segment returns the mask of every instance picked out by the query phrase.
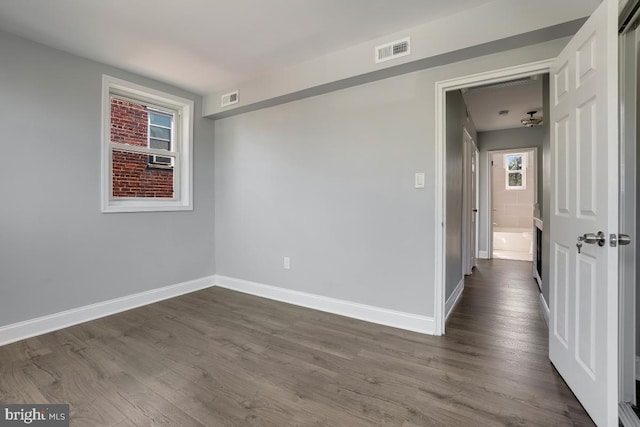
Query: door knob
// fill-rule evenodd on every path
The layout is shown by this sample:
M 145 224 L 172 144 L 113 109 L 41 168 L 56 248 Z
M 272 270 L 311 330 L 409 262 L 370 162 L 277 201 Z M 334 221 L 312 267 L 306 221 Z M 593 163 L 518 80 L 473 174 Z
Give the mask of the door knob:
M 611 247 L 615 247 L 618 245 L 622 246 L 624 245 L 628 245 L 631 243 L 631 239 L 629 235 L 623 234 L 615 235 L 617 234 L 610 234 L 610 242 L 609 242 Z
M 604 233 L 600 230 L 597 234 L 591 233 L 586 233 L 582 236 L 578 236 L 578 241 L 581 242 L 588 244 L 598 244 L 598 246 L 604 246 L 606 238 Z
M 631 239 L 629 235 L 623 234 L 619 234 L 618 237 L 618 244 L 621 245 L 628 245 L 631 243 Z

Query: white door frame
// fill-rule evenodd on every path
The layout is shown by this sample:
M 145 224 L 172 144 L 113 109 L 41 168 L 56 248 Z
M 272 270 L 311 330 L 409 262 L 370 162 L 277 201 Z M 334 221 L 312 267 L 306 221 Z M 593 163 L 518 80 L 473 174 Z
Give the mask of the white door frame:
M 637 195 L 636 191 L 637 181 L 637 131 L 638 121 L 637 117 L 638 69 L 637 65 L 639 40 L 638 39 L 639 30 L 635 29 L 620 36 L 620 143 L 620 232 L 632 236 L 631 245 L 620 247 L 619 260 L 620 267 L 619 312 L 619 401 L 635 405 L 637 400 L 635 383 L 640 373 L 636 367 L 636 327 L 635 318 L 637 314 L 636 299 L 636 279 L 637 233 L 636 215 Z M 630 318 L 635 320 L 631 322 L 626 320 Z
M 435 171 L 436 207 L 435 224 L 436 228 L 435 251 L 436 256 L 435 265 L 435 283 L 434 314 L 435 322 L 434 335 L 442 335 L 445 331 L 445 265 L 446 243 L 445 235 L 446 217 L 445 189 L 446 175 L 446 92 L 459 89 L 478 86 L 537 75 L 549 72 L 554 58 L 480 73 L 436 82 L 435 87 L 436 103 L 435 107 L 436 121 L 436 160 Z
M 526 147 L 524 148 L 511 148 L 491 150 L 487 150 L 486 174 L 487 172 L 487 200 L 485 200 L 485 206 L 487 206 L 487 240 L 486 245 L 489 259 L 493 259 L 493 201 L 492 197 L 493 185 L 493 171 L 491 163 L 491 158 L 493 154 L 501 153 L 505 154 L 510 153 L 528 152 L 533 150 L 533 162 L 532 166 L 534 177 L 532 181 L 534 186 L 534 202 L 532 207 L 539 203 L 538 196 L 538 181 L 539 177 L 538 168 L 538 155 L 539 157 L 538 147 Z M 531 226 L 533 230 L 533 221 Z

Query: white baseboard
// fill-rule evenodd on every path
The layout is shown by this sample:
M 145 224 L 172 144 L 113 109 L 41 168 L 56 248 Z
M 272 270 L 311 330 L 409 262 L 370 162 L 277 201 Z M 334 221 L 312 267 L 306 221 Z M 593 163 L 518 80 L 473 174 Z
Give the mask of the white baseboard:
M 445 303 L 445 320 L 447 320 L 454 307 L 459 300 L 460 296 L 461 296 L 464 289 L 464 278 L 462 278 L 450 296 Z
M 433 335 L 435 330 L 435 318 L 366 305 L 297 291 L 224 276 L 216 276 L 216 285 L 224 288 L 283 302 L 366 321 L 421 333 Z
M 213 286 L 215 282 L 215 276 L 210 276 L 160 288 L 85 306 L 29 320 L 0 327 L 0 346 L 64 328 L 138 307 Z
M 537 270 L 534 267 L 534 272 L 533 276 L 537 283 L 539 289 L 542 293 L 542 280 Z M 535 263 L 534 261 L 534 265 L 535 267 Z
M 548 328 L 549 326 L 550 310 L 548 305 L 542 293 L 539 293 L 539 300 L 540 308 L 547 326 Z
M 483 259 L 490 259 L 490 257 L 488 251 L 482 251 L 482 250 L 478 252 L 478 258 Z

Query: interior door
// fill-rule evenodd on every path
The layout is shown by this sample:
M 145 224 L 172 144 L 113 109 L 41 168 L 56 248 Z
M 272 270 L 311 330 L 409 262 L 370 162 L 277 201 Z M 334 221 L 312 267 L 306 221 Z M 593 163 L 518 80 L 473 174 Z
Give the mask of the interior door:
M 551 172 L 550 265 L 550 320 L 549 349 L 550 359 L 597 425 L 602 426 L 617 426 L 618 302 L 618 249 L 609 245 L 609 233 L 618 233 L 618 165 L 617 72 L 617 1 L 605 0 L 568 44 L 551 67 L 550 86 Z M 596 235 L 602 231 L 602 240 Z
M 478 247 L 477 238 L 478 240 L 478 211 L 479 203 L 477 187 L 478 177 L 478 172 L 477 165 L 479 154 L 478 150 L 473 143 L 470 156 L 471 170 L 470 196 L 471 198 L 471 222 L 470 235 L 471 233 L 470 249 L 471 253 L 469 262 L 471 271 L 476 264 L 476 260 Z
M 475 264 L 476 230 L 476 215 L 477 209 L 475 191 L 475 162 L 474 157 L 476 149 L 472 138 L 466 128 L 463 128 L 463 219 L 463 227 L 462 246 L 463 250 L 462 257 L 462 269 L 464 275 L 470 275 Z

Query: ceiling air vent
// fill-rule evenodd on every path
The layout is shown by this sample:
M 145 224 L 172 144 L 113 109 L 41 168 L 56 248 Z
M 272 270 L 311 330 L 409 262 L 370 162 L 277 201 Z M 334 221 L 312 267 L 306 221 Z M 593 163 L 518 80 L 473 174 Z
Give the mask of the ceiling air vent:
M 410 54 L 410 37 L 406 38 L 389 43 L 378 46 L 375 49 L 375 63 L 378 63 L 408 55 Z
M 235 91 L 221 96 L 221 107 L 224 107 L 235 104 L 239 102 L 239 91 Z

